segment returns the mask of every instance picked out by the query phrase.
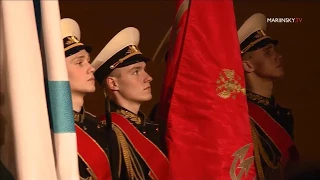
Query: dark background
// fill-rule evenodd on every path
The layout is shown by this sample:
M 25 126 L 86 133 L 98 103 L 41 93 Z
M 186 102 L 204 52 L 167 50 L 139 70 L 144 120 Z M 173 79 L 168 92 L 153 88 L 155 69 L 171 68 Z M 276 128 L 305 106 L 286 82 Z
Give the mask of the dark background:
M 276 82 L 274 94 L 278 102 L 282 105 L 292 109 L 295 119 L 295 138 L 297 146 L 301 154 L 301 160 L 304 165 L 320 165 L 320 129 L 319 104 L 320 100 L 319 73 L 320 73 L 319 50 L 319 15 L 320 2 L 315 1 L 254 1 L 236 0 L 234 4 L 238 28 L 250 16 L 255 13 L 259 12 L 264 14 L 268 17 L 295 17 L 303 19 L 302 23 L 268 23 L 268 27 L 267 31 L 270 36 L 277 38 L 280 42 L 278 51 L 284 56 L 285 62 L 285 77 Z M 175 15 L 175 1 L 171 0 L 113 1 L 110 0 L 106 1 L 60 1 L 61 15 L 62 18 L 69 17 L 74 19 L 79 23 L 82 32 L 81 41 L 93 45 L 92 60 L 113 36 L 125 27 L 133 26 L 139 29 L 141 34 L 140 48 L 146 56 L 152 57 L 156 49 L 169 28 L 173 23 Z M 153 100 L 142 105 L 142 111 L 148 114 L 155 103 L 159 100 L 164 73 L 165 65 L 159 60 L 148 64 L 148 71 L 154 79 L 152 84 Z M 104 96 L 98 84 L 97 85 L 97 91 L 93 94 L 87 95 L 85 99 L 85 106 L 86 110 L 96 115 L 100 115 L 104 113 Z

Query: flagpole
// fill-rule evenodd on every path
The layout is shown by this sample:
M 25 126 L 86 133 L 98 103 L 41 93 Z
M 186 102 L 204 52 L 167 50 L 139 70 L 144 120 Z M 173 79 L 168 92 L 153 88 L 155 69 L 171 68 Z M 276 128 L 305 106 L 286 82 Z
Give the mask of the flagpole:
M 70 88 L 66 66 L 60 23 L 60 13 L 58 0 L 51 0 L 49 1 L 40 1 L 41 9 L 41 28 L 40 28 L 43 40 L 43 45 L 45 52 L 47 75 L 46 84 L 47 82 L 47 99 L 49 103 L 49 114 L 52 125 L 52 129 L 54 134 L 54 145 L 56 162 L 57 174 L 59 180 L 79 180 L 76 134 L 75 131 Z
M 39 43 L 37 33 L 34 12 L 33 1 L 15 1 L 1 0 L 1 6 L 2 6 L 5 43 L 7 55 L 6 57 L 8 84 L 8 92 L 9 104 L 12 121 L 15 149 L 17 179 L 22 180 L 56 180 L 55 168 L 52 144 L 50 133 L 49 123 L 44 86 L 42 66 Z

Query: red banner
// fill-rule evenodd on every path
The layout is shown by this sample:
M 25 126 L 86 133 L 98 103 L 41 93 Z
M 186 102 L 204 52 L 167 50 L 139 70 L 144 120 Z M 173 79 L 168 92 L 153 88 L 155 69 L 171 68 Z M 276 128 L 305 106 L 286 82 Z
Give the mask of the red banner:
M 164 85 L 159 108 L 158 119 L 167 121 L 167 128 L 166 139 L 168 151 L 168 156 L 171 168 L 171 179 L 178 180 L 209 179 L 253 179 L 256 175 L 254 165 L 253 146 L 245 92 L 245 86 L 234 14 L 233 4 L 231 0 L 208 1 L 190 0 L 179 0 L 177 8 L 176 21 L 171 33 L 171 44 L 165 79 Z

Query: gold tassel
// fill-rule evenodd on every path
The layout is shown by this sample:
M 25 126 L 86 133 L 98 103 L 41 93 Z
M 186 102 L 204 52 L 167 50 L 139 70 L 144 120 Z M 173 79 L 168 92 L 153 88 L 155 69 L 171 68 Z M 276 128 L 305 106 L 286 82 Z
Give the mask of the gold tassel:
M 128 174 L 130 180 L 141 180 L 145 179 L 143 170 L 136 156 L 134 151 L 128 142 L 125 136 L 122 132 L 117 126 L 113 124 L 112 127 L 112 128 L 115 133 L 119 143 L 120 149 L 119 155 L 121 156 L 123 155 L 125 165 L 127 170 L 127 174 Z M 121 162 L 118 163 L 121 164 Z M 121 168 L 121 167 L 122 166 L 118 167 Z
M 252 136 L 254 147 L 254 153 L 255 161 L 257 172 L 258 180 L 264 180 L 264 174 L 261 162 L 259 150 L 257 143 L 259 136 L 258 138 L 257 132 L 252 121 L 251 120 L 250 118 L 250 122 L 251 128 Z
M 260 157 L 264 158 L 263 159 L 271 169 L 277 169 L 281 168 L 281 166 L 280 162 L 273 163 L 270 159 L 267 153 L 263 147 L 257 130 L 254 125 L 253 121 L 251 119 L 251 126 L 253 139 L 254 145 L 254 152 L 256 161 L 257 169 L 258 174 L 260 179 L 263 180 L 264 178 L 264 173 L 262 168 L 261 159 Z M 282 177 L 283 176 L 283 172 L 281 172 Z M 261 176 L 263 177 L 260 177 Z

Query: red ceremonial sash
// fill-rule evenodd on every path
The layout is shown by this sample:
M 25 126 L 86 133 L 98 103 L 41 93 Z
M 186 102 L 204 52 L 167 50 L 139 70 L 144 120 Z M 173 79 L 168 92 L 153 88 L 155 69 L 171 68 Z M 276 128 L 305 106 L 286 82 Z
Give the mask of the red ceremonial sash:
M 289 149 L 293 147 L 295 150 L 295 145 L 293 141 L 290 136 L 285 129 L 270 116 L 267 112 L 257 105 L 251 102 L 248 102 L 248 106 L 249 114 L 252 119 L 261 129 L 269 138 L 275 145 L 278 149 L 282 155 L 281 160 L 282 165 L 286 165 L 291 156 Z
M 115 113 L 112 113 L 112 121 L 123 133 L 130 142 L 133 147 L 141 157 L 150 169 L 149 176 L 156 180 L 167 180 L 168 178 L 169 167 L 169 163 L 166 157 L 156 145 L 155 145 L 141 133 L 125 118 L 119 114 Z
M 76 129 L 77 140 L 78 154 L 80 157 L 91 171 L 95 177 L 97 180 L 110 180 L 112 179 L 111 174 L 111 170 L 108 157 L 107 156 L 104 151 L 96 141 L 82 129 L 77 125 L 75 125 Z

